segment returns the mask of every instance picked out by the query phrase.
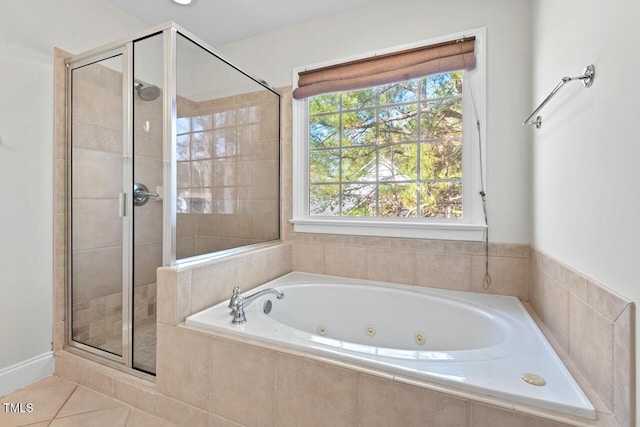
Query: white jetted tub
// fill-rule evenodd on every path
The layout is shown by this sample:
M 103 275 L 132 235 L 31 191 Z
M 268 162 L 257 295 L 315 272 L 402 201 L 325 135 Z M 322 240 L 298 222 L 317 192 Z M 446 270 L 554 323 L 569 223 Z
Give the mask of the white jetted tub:
M 246 297 L 264 289 L 275 288 L 285 294 L 281 300 L 271 293 L 259 297 L 244 308 L 246 323 L 233 325 L 227 301 L 188 317 L 185 324 L 250 337 L 259 341 L 278 344 L 311 353 L 325 355 L 408 377 L 446 385 L 495 397 L 592 419 L 596 417 L 594 408 L 560 360 L 517 298 L 411 286 L 293 272 L 242 294 Z

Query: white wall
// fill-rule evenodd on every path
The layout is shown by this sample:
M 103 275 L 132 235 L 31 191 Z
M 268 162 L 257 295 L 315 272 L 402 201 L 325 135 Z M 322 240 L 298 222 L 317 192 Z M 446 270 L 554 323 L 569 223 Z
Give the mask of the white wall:
M 496 242 L 529 243 L 530 218 L 529 133 L 520 125 L 530 106 L 530 11 L 529 0 L 453 0 L 445 2 L 433 0 L 399 0 L 379 2 L 345 13 L 297 25 L 237 42 L 217 47 L 226 59 L 276 86 L 292 85 L 292 68 L 368 52 L 481 27 L 487 27 L 488 65 L 488 93 L 487 189 L 491 240 Z
M 637 44 L 640 39 L 640 3 L 634 0 L 612 0 L 605 2 L 594 0 L 537 0 L 532 2 L 533 32 L 533 97 L 536 102 L 542 100 L 564 75 L 579 75 L 587 64 L 594 63 L 596 71 L 593 87 L 586 89 L 578 82 L 571 82 L 542 110 L 543 124 L 541 130 L 531 130 L 533 137 L 533 229 L 532 242 L 534 246 L 600 282 L 626 298 L 640 303 L 640 280 L 638 274 L 640 231 L 640 198 L 637 193 L 640 180 L 640 146 L 635 130 L 639 115 L 640 86 L 634 81 L 634 75 L 640 67 Z
M 0 193 L 2 197 L 0 218 L 0 370 L 51 351 L 52 331 L 52 312 L 53 120 L 53 47 L 57 46 L 67 51 L 77 53 L 126 37 L 145 28 L 143 24 L 127 15 L 107 2 L 98 0 L 21 0 L 16 2 L 0 1 L 0 139 Z

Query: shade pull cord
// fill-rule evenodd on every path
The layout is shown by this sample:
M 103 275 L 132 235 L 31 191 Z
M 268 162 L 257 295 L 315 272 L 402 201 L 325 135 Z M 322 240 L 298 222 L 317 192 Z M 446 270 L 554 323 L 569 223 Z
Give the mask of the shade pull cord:
M 480 184 L 481 188 L 479 194 L 481 196 L 486 229 L 485 234 L 485 273 L 482 284 L 485 290 L 489 289 L 492 283 L 491 277 L 489 273 L 489 230 L 487 209 L 486 202 L 486 194 L 484 184 L 484 175 L 482 159 L 482 147 L 481 126 L 476 107 L 475 100 L 473 94 L 473 90 L 469 87 L 473 107 L 476 120 L 476 126 L 478 134 L 478 139 L 480 175 Z

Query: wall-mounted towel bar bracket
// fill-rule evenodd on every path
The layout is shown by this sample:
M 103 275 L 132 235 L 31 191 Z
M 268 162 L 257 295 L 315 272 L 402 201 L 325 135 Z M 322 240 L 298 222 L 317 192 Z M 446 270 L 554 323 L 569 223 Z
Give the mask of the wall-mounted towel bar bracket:
M 581 80 L 585 88 L 591 87 L 595 76 L 595 70 L 594 65 L 591 64 L 586 67 L 582 75 L 574 77 L 563 77 L 560 82 L 533 112 L 523 123 L 523 125 L 535 125 L 538 130 L 542 124 L 542 116 L 537 116 L 535 120 L 531 120 L 558 91 L 565 84 L 574 80 Z

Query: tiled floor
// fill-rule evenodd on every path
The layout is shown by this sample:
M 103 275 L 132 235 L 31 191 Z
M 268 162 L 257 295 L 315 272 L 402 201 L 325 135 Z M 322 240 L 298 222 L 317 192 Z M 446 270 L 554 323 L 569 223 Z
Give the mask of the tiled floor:
M 0 398 L 0 426 L 7 427 L 29 426 L 36 427 L 170 427 L 175 425 L 72 382 L 52 376 L 8 395 Z

